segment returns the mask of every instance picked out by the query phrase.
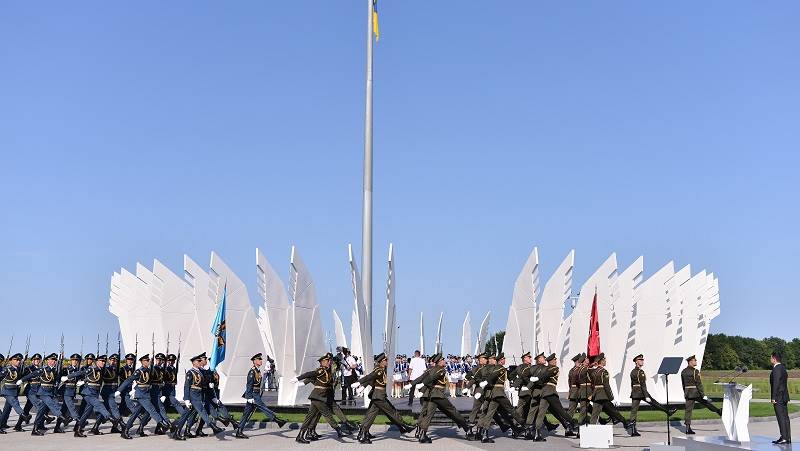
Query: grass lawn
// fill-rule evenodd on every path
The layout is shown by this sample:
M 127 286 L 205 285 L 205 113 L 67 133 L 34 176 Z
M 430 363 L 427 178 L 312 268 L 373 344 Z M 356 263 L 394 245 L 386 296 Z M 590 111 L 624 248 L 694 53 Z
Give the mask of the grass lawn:
M 768 399 L 770 395 L 769 374 L 770 370 L 754 370 L 746 373 L 742 376 L 736 378 L 737 382 L 744 385 L 748 385 L 752 384 L 754 390 L 753 397 L 757 399 Z M 723 397 L 723 386 L 713 385 L 716 380 L 730 374 L 728 371 L 704 371 L 702 373 L 705 392 L 707 396 L 719 397 Z M 796 399 L 800 399 L 800 377 L 791 377 L 794 376 L 800 376 L 796 370 L 792 370 L 787 384 L 790 398 Z

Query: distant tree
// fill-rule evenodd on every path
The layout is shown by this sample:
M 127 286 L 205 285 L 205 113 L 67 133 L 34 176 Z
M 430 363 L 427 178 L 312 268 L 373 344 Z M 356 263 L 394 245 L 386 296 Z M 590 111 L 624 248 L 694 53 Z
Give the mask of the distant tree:
M 491 355 L 497 355 L 497 349 L 495 344 L 495 340 L 500 349 L 501 352 L 503 348 L 503 344 L 505 333 L 505 331 L 498 331 L 487 340 L 485 347 L 485 352 Z

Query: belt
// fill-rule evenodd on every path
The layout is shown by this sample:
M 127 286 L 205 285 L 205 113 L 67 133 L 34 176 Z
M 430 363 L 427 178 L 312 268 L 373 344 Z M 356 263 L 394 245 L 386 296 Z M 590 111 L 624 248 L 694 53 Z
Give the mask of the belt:
M 88 383 L 85 385 L 89 386 L 94 387 L 99 387 L 102 385 L 99 383 Z
M 314 388 L 317 389 L 321 389 L 326 390 L 330 388 L 331 387 L 326 386 L 322 386 L 314 385 Z
M 386 388 L 387 387 L 373 387 L 373 390 L 384 390 L 385 392 Z
M 34 385 L 40 385 L 40 382 L 29 382 L 29 385 L 33 386 Z
M 118 384 L 116 383 L 104 383 L 105 386 L 110 387 L 118 387 Z
M 548 382 L 547 385 L 557 386 L 557 385 L 556 383 Z
M 492 387 L 497 388 L 505 388 L 505 385 L 503 384 L 496 384 Z
M 447 387 L 443 385 L 435 385 L 434 388 L 443 389 L 444 389 Z
M 9 388 L 16 388 L 17 386 L 18 385 L 11 383 L 13 384 L 4 384 L 4 387 Z
M 641 385 L 639 384 L 636 384 L 632 385 L 632 387 L 641 387 Z
M 45 383 L 41 384 L 41 387 L 54 387 L 54 384 L 43 384 Z
M 138 383 L 137 388 L 150 388 L 150 385 L 148 384 L 139 384 Z
M 583 383 L 579 385 L 583 386 L 590 386 L 593 384 L 589 383 Z
M 68 387 L 75 387 L 76 385 L 76 383 L 65 383 L 64 385 Z
M 189 388 L 192 390 L 200 390 L 204 389 L 201 387 L 197 387 L 193 386 Z
M 684 388 L 698 388 L 694 385 L 687 385 L 689 386 L 685 386 Z

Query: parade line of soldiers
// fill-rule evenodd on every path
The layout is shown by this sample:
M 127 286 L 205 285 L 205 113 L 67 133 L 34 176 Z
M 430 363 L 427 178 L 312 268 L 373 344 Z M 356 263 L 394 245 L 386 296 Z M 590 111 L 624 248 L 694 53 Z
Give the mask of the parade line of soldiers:
M 492 424 L 496 425 L 505 436 L 510 430 L 512 438 L 543 441 L 561 425 L 565 437 L 579 437 L 579 426 L 608 422 L 600 416 L 602 412 L 614 423 L 621 423 L 631 436 L 638 436 L 636 422 L 640 404 L 643 400 L 669 416 L 676 412 L 652 398 L 647 389 L 643 355 L 636 356 L 631 374 L 631 412 L 627 420 L 619 412 L 611 389 L 604 353 L 589 358 L 584 354 L 575 355 L 569 374 L 568 408 L 564 409 L 556 389 L 560 372 L 555 354 L 522 355 L 523 363 L 508 371 L 504 354 L 476 356 L 478 364 L 464 375 L 463 395 L 474 397 L 473 406 L 467 419 L 459 413 L 448 398 L 447 360 L 440 354 L 431 355 L 428 368 L 403 388 L 420 393 L 421 412 L 415 425 L 407 424 L 387 397 L 387 355 L 375 355 L 375 369 L 349 385 L 351 389 L 371 399 L 361 425 L 350 422 L 334 399 L 335 378 L 332 367 L 333 355 L 329 353 L 318 359 L 320 367 L 290 380 L 294 384 L 314 384 L 309 396 L 310 406 L 296 438 L 297 442 L 306 444 L 321 438 L 315 428 L 322 417 L 342 437 L 358 432 L 356 439 L 363 444 L 372 443 L 370 429 L 378 415 L 383 415 L 404 434 L 413 432 L 420 443 L 431 443 L 428 431 L 436 411 L 441 411 L 463 430 L 467 440 L 493 443 Z M 247 439 L 243 429 L 257 408 L 281 428 L 285 423 L 263 401 L 262 354 L 254 354 L 242 397 L 246 402 L 242 417 L 237 422 L 219 399 L 219 374 L 207 368 L 208 359 L 204 353 L 191 358 L 192 367 L 186 371 L 182 402 L 175 397 L 179 358 L 173 354 L 154 354 L 152 365 L 149 354 L 139 357 L 128 353 L 122 365 L 118 355 L 73 354 L 65 368 L 57 354 L 33 355 L 29 365 L 24 365 L 25 357 L 20 353 L 10 356 L 8 362 L 0 355 L 1 396 L 6 400 L 0 418 L 0 434 L 6 434 L 11 408 L 19 416 L 13 431 L 24 431 L 23 426 L 33 422 L 32 436 L 44 436 L 48 424 L 55 422 L 53 433 L 64 433 L 71 423 L 74 437 L 85 437 L 89 419 L 95 418 L 88 434 L 101 435 L 100 426 L 111 422 L 111 433 L 119 433 L 123 439 L 131 439 L 136 425 L 135 435 L 146 437 L 145 429 L 152 419 L 156 435 L 167 434 L 176 441 L 205 435 L 204 426 L 218 434 L 225 431 L 219 424 L 232 427 L 237 438 Z M 696 402 L 721 415 L 721 411 L 705 397 L 696 359 L 692 355 L 681 375 L 685 397 L 685 432 L 692 435 L 691 416 Z M 513 406 L 507 394 L 508 389 L 517 391 L 517 405 Z M 176 411 L 179 417 L 171 421 L 166 412 L 168 406 Z M 559 423 L 553 424 L 548 421 L 546 413 L 552 414 Z M 28 399 L 21 407 L 18 397 L 22 393 Z

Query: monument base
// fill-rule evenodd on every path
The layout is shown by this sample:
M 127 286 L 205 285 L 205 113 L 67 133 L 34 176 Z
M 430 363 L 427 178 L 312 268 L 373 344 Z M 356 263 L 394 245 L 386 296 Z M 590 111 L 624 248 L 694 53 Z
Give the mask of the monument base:
M 649 450 L 652 451 L 686 451 L 685 447 L 681 446 L 673 445 L 668 445 L 664 442 L 657 442 L 659 443 L 654 443 L 650 445 Z
M 776 451 L 780 450 L 785 451 L 792 450 L 792 444 L 782 445 L 776 445 L 772 443 L 773 439 L 762 436 L 753 436 L 749 442 L 741 442 L 728 440 L 726 436 L 693 436 L 691 437 L 675 437 L 671 440 L 673 445 L 682 446 L 688 451 L 734 451 L 738 450 L 765 451 L 763 450 Z

